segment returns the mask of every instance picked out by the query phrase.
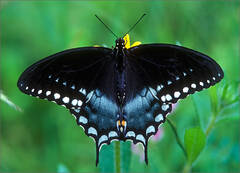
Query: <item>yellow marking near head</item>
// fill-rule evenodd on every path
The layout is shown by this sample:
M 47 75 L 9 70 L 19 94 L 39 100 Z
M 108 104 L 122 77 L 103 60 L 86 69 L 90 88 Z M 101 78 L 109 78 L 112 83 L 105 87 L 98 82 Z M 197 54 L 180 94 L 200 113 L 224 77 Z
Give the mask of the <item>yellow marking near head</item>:
M 125 126 L 126 125 L 126 121 L 124 120 L 121 122 L 122 126 Z
M 126 34 L 123 39 L 124 39 L 125 43 L 125 48 L 128 49 L 132 47 L 140 45 L 142 43 L 140 41 L 134 42 L 131 46 L 130 43 L 130 38 L 129 34 Z

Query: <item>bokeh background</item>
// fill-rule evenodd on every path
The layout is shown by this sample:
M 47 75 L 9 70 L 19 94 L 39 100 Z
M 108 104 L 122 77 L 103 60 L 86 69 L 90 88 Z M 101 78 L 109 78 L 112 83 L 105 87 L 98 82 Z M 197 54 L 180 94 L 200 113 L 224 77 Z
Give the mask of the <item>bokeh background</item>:
M 214 58 L 221 66 L 225 73 L 225 78 L 221 83 L 210 89 L 195 94 L 179 102 L 169 117 L 175 124 L 179 138 L 183 143 L 185 130 L 198 126 L 205 132 L 211 122 L 213 122 L 213 127 L 207 136 L 206 144 L 197 159 L 192 165 L 192 172 L 239 172 L 240 156 L 239 141 L 239 102 L 238 98 L 239 80 L 239 5 L 239 1 L 141 1 L 34 1 L 0 1 L 1 43 L 0 48 L 0 88 L 1 92 L 0 109 L 0 138 L 0 172 L 111 172 L 115 171 L 114 160 L 114 142 L 109 146 L 104 145 L 100 153 L 100 166 L 95 168 L 95 144 L 91 138 L 87 137 L 82 129 L 76 125 L 75 120 L 66 109 L 53 103 L 42 100 L 25 95 L 19 91 L 16 84 L 19 76 L 29 65 L 47 56 L 69 48 L 98 45 L 110 47 L 114 46 L 115 38 L 93 15 L 97 14 L 119 36 L 123 35 L 144 12 L 148 14 L 130 34 L 131 42 L 140 41 L 144 43 L 162 43 L 179 44 L 204 53 Z M 158 134 L 149 143 L 149 166 L 145 165 L 142 159 L 142 150 L 137 146 L 132 146 L 130 142 L 121 143 L 122 170 L 126 172 L 178 172 L 185 171 L 186 159 L 183 152 L 176 141 L 176 137 L 170 125 L 166 122 L 161 127 Z M 215 108 L 219 106 L 218 117 L 212 121 Z M 18 106 L 22 111 L 16 108 L 10 102 Z

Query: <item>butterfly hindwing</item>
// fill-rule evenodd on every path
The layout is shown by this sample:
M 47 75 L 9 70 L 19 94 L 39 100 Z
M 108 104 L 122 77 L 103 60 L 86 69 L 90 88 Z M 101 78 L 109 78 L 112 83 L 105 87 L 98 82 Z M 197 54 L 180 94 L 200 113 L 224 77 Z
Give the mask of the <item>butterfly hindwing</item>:
M 154 93 L 148 88 L 144 88 L 137 94 L 136 94 L 135 98 L 127 102 L 125 108 L 124 106 L 124 111 L 126 114 L 128 126 L 127 124 L 127 131 L 125 137 L 125 139 L 131 139 L 134 143 L 138 143 L 139 142 L 144 146 L 145 156 L 145 162 L 148 163 L 147 152 L 148 140 L 151 136 L 156 134 L 158 130 L 159 125 L 163 123 L 165 121 L 167 114 L 171 112 L 172 106 L 171 104 L 162 104 L 158 99 L 157 101 L 156 96 L 155 97 L 156 92 Z
M 176 103 L 179 99 L 183 99 L 188 95 L 214 85 L 222 79 L 224 75 L 222 70 L 220 66 L 212 59 L 206 55 L 190 49 L 174 45 L 162 44 L 148 44 L 146 45 L 140 45 L 129 49 L 129 60 L 132 61 L 142 69 L 145 73 L 145 77 L 151 87 L 157 92 L 157 96 L 161 102 L 166 103 Z
M 80 109 L 73 109 L 69 111 L 76 117 L 77 124 L 83 127 L 84 130 L 86 135 L 91 137 L 94 138 L 96 145 L 96 165 L 98 164 L 99 158 L 99 152 L 103 144 L 110 144 L 110 142 L 114 139 L 118 139 L 118 134 L 116 130 L 117 113 L 118 109 L 116 104 L 111 100 L 106 97 L 106 95 L 101 92 L 97 89 L 95 90 L 90 92 L 87 96 L 87 100 Z

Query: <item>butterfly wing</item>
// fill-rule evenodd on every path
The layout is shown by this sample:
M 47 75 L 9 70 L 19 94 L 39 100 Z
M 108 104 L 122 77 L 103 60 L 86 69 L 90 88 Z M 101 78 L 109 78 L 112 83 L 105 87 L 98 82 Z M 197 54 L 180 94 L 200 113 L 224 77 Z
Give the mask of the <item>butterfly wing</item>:
M 112 98 L 114 85 L 113 79 L 114 61 L 111 49 L 96 47 L 98 48 L 91 47 L 86 48 L 79 48 L 67 50 L 48 57 L 32 65 L 24 71 L 20 77 L 17 85 L 23 93 L 51 101 L 52 101 L 69 109 L 76 119 L 77 123 L 84 128 L 85 133 L 89 136 L 93 137 L 95 140 L 97 148 L 97 163 L 98 161 L 98 155 L 100 148 L 103 143 L 110 143 L 111 140 L 117 138 L 117 135 L 115 131 L 116 123 L 116 116 L 118 109 Z
M 166 104 L 172 103 L 176 103 L 179 99 L 183 99 L 188 95 L 214 85 L 222 79 L 224 75 L 223 71 L 219 65 L 211 58 L 206 55 L 190 49 L 179 46 L 167 44 L 149 44 L 145 45 L 143 44 L 129 49 L 129 61 L 132 61 L 136 64 L 144 71 L 143 75 L 146 82 L 156 93 L 157 98 L 162 102 Z
M 172 103 L 176 103 L 180 99 L 184 99 L 187 95 L 211 86 L 220 81 L 223 77 L 223 72 L 219 65 L 214 60 L 207 56 L 193 50 L 174 45 L 160 44 L 148 44 L 146 45 L 141 45 L 131 48 L 126 51 L 126 55 L 128 59 L 127 73 L 127 85 L 128 83 L 127 93 L 131 93 L 126 96 L 127 103 L 124 107 L 128 122 L 128 128 L 125 139 L 131 139 L 135 143 L 139 142 L 143 144 L 145 153 L 145 161 L 148 162 L 147 155 L 147 147 L 149 136 L 156 134 L 159 125 L 165 121 L 167 114 L 171 112 L 172 108 Z

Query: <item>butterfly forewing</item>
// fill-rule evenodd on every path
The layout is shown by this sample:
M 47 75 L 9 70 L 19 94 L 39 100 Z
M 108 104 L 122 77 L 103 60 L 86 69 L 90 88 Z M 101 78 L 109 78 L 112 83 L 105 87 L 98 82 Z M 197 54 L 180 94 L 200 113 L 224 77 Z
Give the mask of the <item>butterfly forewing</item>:
M 73 107 L 78 108 L 86 98 L 87 93 L 92 90 L 100 86 L 97 76 L 100 72 L 105 63 L 111 56 L 111 50 L 106 48 L 80 48 L 64 51 L 48 57 L 34 64 L 25 70 L 19 79 L 18 84 L 19 89 L 26 94 L 56 102 L 57 104 L 64 105 L 68 108 L 72 108 Z
M 129 49 L 129 60 L 135 62 L 135 64 L 141 68 L 144 74 L 145 79 L 148 83 L 157 93 L 156 95 L 161 102 L 166 103 L 176 103 L 177 100 L 185 98 L 187 95 L 192 94 L 196 91 L 199 91 L 205 88 L 207 88 L 215 84 L 220 81 L 223 77 L 223 72 L 219 65 L 215 61 L 209 57 L 203 54 L 190 49 L 174 45 L 162 44 L 150 44 L 146 45 L 140 45 Z

